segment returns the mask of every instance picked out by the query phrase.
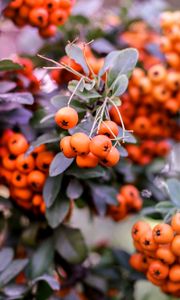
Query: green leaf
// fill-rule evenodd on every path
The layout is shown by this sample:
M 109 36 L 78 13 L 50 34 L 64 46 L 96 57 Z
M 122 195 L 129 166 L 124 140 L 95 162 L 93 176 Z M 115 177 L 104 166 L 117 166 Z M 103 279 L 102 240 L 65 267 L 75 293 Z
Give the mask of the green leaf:
M 43 144 L 47 144 L 56 142 L 60 140 L 60 139 L 56 132 L 54 131 L 53 131 L 49 133 L 46 133 L 40 136 L 34 141 L 30 144 L 29 148 L 26 153 L 26 155 L 28 155 L 37 147 Z
M 68 105 L 69 97 L 67 96 L 56 95 L 58 96 L 54 96 L 51 100 L 52 105 L 59 110 L 60 109 L 67 106 Z M 71 102 L 71 107 L 76 109 L 78 111 L 76 112 L 81 112 L 85 111 L 86 107 L 83 102 L 82 104 L 78 99 L 78 101 L 74 99 Z
M 83 191 L 83 187 L 78 180 L 74 179 L 72 179 L 69 183 L 66 191 L 67 197 L 70 199 L 77 199 L 82 195 Z
M 117 145 L 116 147 L 120 153 L 120 156 L 123 157 L 128 157 L 128 152 L 123 146 Z
M 52 263 L 53 262 L 54 252 L 53 246 L 52 243 L 52 239 L 48 239 L 40 245 L 40 246 L 33 255 L 30 261 L 29 267 L 28 269 L 30 278 L 33 279 L 42 275 L 46 272 L 48 271 L 48 269 Z
M 72 158 L 73 159 L 66 158 L 62 152 L 61 152 L 57 154 L 56 155 L 51 163 L 49 173 L 51 177 L 53 177 L 63 173 L 72 163 L 74 159 Z
M 78 132 L 82 132 L 88 135 L 89 135 L 90 132 L 93 125 L 93 123 L 94 119 L 92 117 L 88 117 L 88 118 L 82 120 L 78 125 L 73 128 L 69 130 L 69 133 L 72 135 Z
M 110 88 L 112 91 L 112 96 L 121 96 L 126 90 L 128 86 L 128 79 L 126 75 L 119 75 L 112 84 Z
M 180 182 L 179 180 L 175 178 L 172 178 L 167 180 L 167 185 L 170 198 L 173 203 L 178 207 L 180 207 Z
M 103 66 L 100 70 L 98 76 L 101 77 L 105 74 L 106 70 L 107 72 L 109 68 L 113 66 L 115 59 L 117 59 L 117 58 L 119 54 L 119 50 L 115 50 L 115 51 L 110 52 L 106 57 L 104 61 L 104 65 Z
M 93 201 L 99 214 L 103 216 L 106 214 L 107 204 L 113 205 L 117 205 L 118 203 L 116 198 L 117 194 L 117 190 L 115 188 L 108 186 L 104 185 L 100 185 L 92 183 L 90 183 L 91 192 L 93 200 Z
M 95 167 L 97 168 L 88 169 L 84 169 L 78 170 L 80 169 L 76 166 L 74 166 L 67 171 L 67 175 L 70 175 L 80 179 L 87 179 L 103 177 L 107 174 L 106 173 L 105 169 L 100 166 Z
M 87 102 L 89 102 L 90 99 L 94 99 L 102 97 L 101 96 L 95 89 L 87 90 L 85 88 L 83 92 L 81 92 L 78 88 L 76 92 L 75 91 L 75 95 L 76 95 L 82 99 L 83 100 Z M 68 84 L 68 89 L 72 92 L 74 92 L 77 86 L 78 82 L 79 81 L 73 80 Z
M 61 95 L 58 95 L 54 96 L 52 99 L 51 97 L 51 101 L 50 99 L 51 103 L 55 108 L 60 109 L 67 106 L 69 98 L 68 96 Z
M 84 239 L 79 229 L 71 228 L 63 225 L 57 230 L 55 234 L 56 244 L 56 249 L 59 254 L 66 260 L 70 263 L 73 264 L 78 264 L 83 262 L 87 255 L 87 248 L 85 244 Z
M 136 65 L 138 58 L 138 52 L 136 49 L 132 48 L 129 48 L 119 51 L 119 53 L 115 58 L 113 61 L 112 65 L 109 70 L 108 75 L 108 86 L 111 86 L 118 76 L 122 74 L 128 75 L 133 70 Z
M 45 274 L 43 275 L 38 277 L 33 280 L 32 283 L 33 285 L 40 281 L 44 281 L 54 290 L 58 290 L 60 289 L 60 285 L 58 281 L 53 277 L 47 274 Z
M 51 207 L 46 209 L 46 217 L 48 221 L 48 223 L 52 228 L 56 228 L 59 224 L 63 222 L 68 213 L 70 205 L 70 204 L 69 200 L 61 195 L 58 195 L 56 199 Z
M 160 213 L 164 214 L 168 213 L 170 209 L 174 208 L 174 205 L 169 201 L 162 201 L 158 203 L 155 207 L 156 211 Z
M 0 71 L 11 71 L 20 70 L 24 68 L 20 65 L 21 64 L 16 63 L 11 60 L 7 59 L 3 59 L 1 60 L 0 61 Z
M 62 175 L 58 175 L 60 176 L 48 177 L 46 180 L 43 190 L 43 198 L 46 204 L 46 208 L 48 208 L 52 205 L 56 198 L 60 190 L 62 181 Z
M 128 132 L 126 132 L 125 135 L 124 140 L 126 143 L 130 143 L 135 144 L 137 143 L 137 141 L 135 137 L 132 133 Z M 120 126 L 119 128 L 119 132 L 118 137 L 122 137 L 123 135 L 123 130 Z
M 89 69 L 84 56 L 83 50 L 81 48 L 74 44 L 68 44 L 65 49 L 66 52 L 68 56 L 72 59 L 82 67 L 85 74 L 89 75 Z
M 1 288 L 11 281 L 14 277 L 15 277 L 26 267 L 28 263 L 28 259 L 16 259 L 0 274 L 0 288 Z
M 0 250 L 0 272 L 1 272 L 8 267 L 8 266 L 11 262 L 13 258 L 13 256 L 14 254 L 12 249 L 7 247 L 6 247 Z

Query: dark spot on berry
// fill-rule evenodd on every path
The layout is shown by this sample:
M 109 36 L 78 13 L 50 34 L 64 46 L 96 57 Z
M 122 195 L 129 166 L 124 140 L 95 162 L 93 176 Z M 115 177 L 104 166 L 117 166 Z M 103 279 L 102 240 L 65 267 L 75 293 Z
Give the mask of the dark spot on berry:
M 28 168 L 28 164 L 26 163 L 24 163 L 22 167 L 23 167 L 23 169 L 27 170 Z
M 161 231 L 159 230 L 157 230 L 156 233 L 157 236 L 160 236 L 161 235 Z
M 15 160 L 16 158 L 16 156 L 12 154 L 10 154 L 9 157 L 10 160 Z
M 43 169 L 48 169 L 49 165 L 50 164 L 44 163 L 42 166 Z
M 68 121 L 62 120 L 61 124 L 63 125 L 61 126 L 67 127 L 69 123 Z
M 20 181 L 21 179 L 21 175 L 17 175 L 16 178 L 17 181 Z

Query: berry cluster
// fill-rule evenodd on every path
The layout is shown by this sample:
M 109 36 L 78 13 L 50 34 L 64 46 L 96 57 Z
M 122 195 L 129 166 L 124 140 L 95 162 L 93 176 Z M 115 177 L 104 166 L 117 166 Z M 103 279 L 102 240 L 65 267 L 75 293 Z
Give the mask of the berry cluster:
M 148 223 L 141 221 L 136 222 L 132 229 L 132 235 L 137 253 L 133 254 L 130 259 L 130 265 L 138 271 L 146 274 L 147 279 L 155 285 L 159 286 L 164 293 L 171 294 L 176 297 L 180 297 L 180 263 L 179 259 L 180 253 L 180 213 L 176 213 L 172 218 L 170 225 L 163 223 L 156 225 L 152 230 Z
M 166 59 L 168 63 L 173 69 L 180 70 L 180 11 L 175 11 L 177 12 L 165 12 L 161 14 L 161 17 L 160 22 L 163 33 L 163 35 L 160 40 L 160 46 L 162 51 L 165 55 Z
M 40 83 L 36 76 L 34 74 L 34 69 L 35 67 L 33 63 L 30 59 L 21 57 L 17 57 L 14 61 L 21 65 L 22 65 L 23 69 L 14 71 L 2 72 L 1 71 L 0 78 L 0 82 L 5 80 L 14 82 L 16 85 L 15 90 L 18 91 L 28 91 L 34 94 L 35 93 L 39 91 L 40 87 Z
M 61 139 L 60 144 L 60 149 L 67 158 L 76 158 L 77 165 L 81 168 L 93 168 L 100 164 L 104 166 L 111 167 L 117 164 L 120 158 L 120 154 L 116 147 L 112 145 L 112 140 L 117 137 L 119 129 L 116 123 L 110 120 L 106 120 L 101 123 L 96 135 L 92 138 L 84 133 L 79 131 L 71 136 L 66 136 Z M 67 106 L 60 109 L 55 115 L 55 121 L 58 126 L 65 130 L 71 129 L 77 125 L 78 121 L 78 114 L 75 109 Z
M 150 28 L 148 24 L 141 20 L 142 21 L 136 21 L 130 24 L 129 29 L 120 34 L 120 42 L 126 43 L 126 44 L 136 48 L 137 50 L 138 48 L 139 56 L 139 61 L 144 64 L 143 65 L 145 69 L 147 69 L 155 64 L 156 64 L 160 63 L 160 59 L 156 56 L 152 55 L 148 48 L 149 45 L 152 44 L 158 45 L 159 43 L 159 36 L 154 30 Z
M 104 59 L 102 58 L 96 58 L 92 52 L 90 48 L 91 47 L 86 46 L 84 49 L 84 54 L 91 73 L 97 75 L 99 71 L 102 67 L 104 62 Z M 51 74 L 52 79 L 56 81 L 56 83 L 60 85 L 63 84 L 67 84 L 69 81 L 74 80 L 79 80 L 79 76 L 72 73 L 62 68 L 58 70 L 57 69 L 52 71 Z M 68 66 L 74 70 L 79 72 L 79 73 L 83 74 L 83 70 L 81 66 L 68 56 L 64 56 L 58 61 L 62 64 L 64 64 Z M 81 49 L 83 46 L 84 45 L 78 44 L 78 45 Z
M 167 140 L 155 141 L 151 140 L 147 140 L 142 142 L 141 143 L 136 145 L 130 144 L 126 146 L 126 148 L 128 152 L 128 157 L 134 162 L 139 165 L 146 165 L 150 163 L 151 163 L 152 160 L 157 157 L 165 157 L 169 152 L 171 147 L 170 146 L 169 142 Z
M 130 185 L 125 185 L 120 188 L 119 193 L 117 196 L 118 205 L 117 206 L 113 205 L 109 205 L 108 210 L 108 214 L 113 220 L 117 222 L 125 218 L 129 213 L 133 212 L 137 212 L 141 210 L 142 206 L 142 199 L 138 190 L 134 185 L 132 185 L 128 184 Z
M 179 126 L 176 121 L 176 117 L 180 108 L 180 74 L 176 71 L 168 70 L 161 64 L 150 67 L 146 75 L 142 69 L 136 68 L 133 73 L 130 81 L 128 91 L 122 98 L 122 105 L 118 108 L 122 115 L 125 126 L 129 129 L 133 129 L 134 133 L 141 139 L 142 144 L 139 150 L 135 147 L 129 147 L 129 148 L 134 160 L 139 163 L 139 159 L 141 154 L 148 152 L 148 158 L 147 155 L 143 161 L 147 159 L 147 163 L 151 161 L 150 157 L 163 156 L 168 152 L 169 146 L 165 139 L 170 138 L 176 140 L 180 140 L 179 130 Z M 111 119 L 120 125 L 119 117 L 116 109 L 113 106 L 110 111 Z M 158 149 L 153 149 L 154 145 L 158 145 Z M 132 154 L 132 149 L 136 151 Z
M 11 0 L 7 7 L 4 11 L 4 16 L 12 20 L 18 27 L 22 27 L 26 25 L 30 25 L 35 27 L 39 29 L 39 34 L 44 38 L 48 38 L 53 36 L 56 34 L 57 26 L 63 25 L 67 20 L 71 12 L 73 4 L 76 1 L 72 0 Z
M 8 129 L 4 131 L 0 140 L 0 180 L 3 184 L 7 185 L 10 191 L 10 195 L 13 200 L 20 206 L 27 210 L 32 209 L 35 213 L 38 212 L 44 213 L 45 209 L 45 204 L 43 200 L 42 194 L 42 190 L 45 182 L 48 175 L 49 166 L 54 156 L 52 152 L 46 150 L 45 144 L 34 149 L 31 155 L 25 155 L 26 152 L 29 146 L 28 142 L 24 136 L 20 133 L 16 133 Z

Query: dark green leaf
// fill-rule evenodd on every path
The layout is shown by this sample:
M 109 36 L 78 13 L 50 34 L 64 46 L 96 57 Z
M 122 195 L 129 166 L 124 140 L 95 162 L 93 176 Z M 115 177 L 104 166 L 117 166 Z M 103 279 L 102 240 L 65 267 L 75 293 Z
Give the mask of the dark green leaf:
M 169 193 L 170 198 L 173 203 L 178 207 L 180 207 L 180 182 L 179 180 L 175 178 L 172 178 L 167 180 L 167 185 Z
M 68 199 L 67 199 L 61 195 L 58 195 L 56 199 L 51 207 L 46 209 L 46 217 L 48 221 L 48 223 L 52 228 L 56 228 L 59 224 L 63 222 L 68 213 L 70 204 Z
M 62 175 L 58 175 L 60 176 L 50 177 L 49 176 L 46 180 L 43 190 L 43 198 L 46 204 L 47 209 L 48 208 L 52 205 L 56 198 L 60 190 L 61 186 L 62 179 Z
M 81 48 L 74 44 L 68 44 L 65 49 L 65 50 L 67 54 L 71 59 L 75 60 L 75 62 L 79 64 L 83 69 L 85 74 L 89 75 L 89 69 L 87 65 L 86 60 L 84 56 L 83 50 Z
M 47 272 L 53 260 L 54 253 L 53 249 L 52 240 L 50 239 L 48 239 L 40 245 L 40 246 L 33 255 L 30 261 L 29 267 L 28 272 L 29 270 L 29 276 L 33 279 L 42 275 L 46 272 Z
M 56 132 L 52 132 L 50 133 L 46 133 L 40 136 L 34 141 L 30 144 L 29 148 L 26 153 L 28 155 L 37 147 L 43 144 L 47 144 L 56 142 L 60 140 L 61 139 L 57 136 Z
M 89 179 L 93 178 L 104 177 L 106 173 L 105 169 L 100 166 L 95 167 L 97 168 L 89 169 L 83 169 L 79 170 L 79 168 L 75 166 L 74 166 L 67 171 L 67 175 L 70 175 L 80 179 Z
M 23 68 L 20 64 L 16 63 L 11 60 L 7 59 L 4 59 L 0 60 L 0 71 L 12 71 L 19 70 Z
M 93 200 L 94 203 L 99 214 L 103 216 L 106 214 L 107 204 L 116 205 L 117 205 L 117 198 L 116 200 L 117 193 L 116 189 L 115 189 L 112 187 L 104 185 L 99 185 L 90 183 L 91 192 Z
M 70 200 L 71 199 L 77 199 L 81 196 L 83 192 L 83 188 L 79 181 L 75 179 L 72 179 L 69 183 L 67 188 L 66 193 Z
M 56 249 L 59 254 L 70 263 L 74 264 L 78 264 L 83 262 L 87 255 L 87 248 L 85 244 L 84 239 L 79 229 L 72 228 L 64 226 L 62 226 L 56 231 L 55 235 L 56 243 Z
M 45 274 L 41 276 L 34 279 L 32 282 L 33 285 L 40 281 L 44 281 L 54 290 L 58 290 L 60 289 L 60 285 L 58 281 L 53 277 L 47 274 Z
M 56 155 L 51 163 L 49 172 L 50 176 L 52 176 L 53 177 L 63 173 L 72 163 L 74 159 L 72 158 L 73 159 L 66 158 L 62 152 L 61 152 L 57 154 Z
M 160 213 L 164 214 L 168 213 L 170 209 L 174 208 L 174 205 L 169 201 L 162 201 L 158 203 L 155 207 L 156 211 Z
M 93 123 L 94 119 L 91 117 L 84 119 L 75 127 L 69 130 L 70 134 L 72 135 L 78 132 L 82 132 L 88 135 L 90 132 L 93 125 Z
M 14 254 L 12 249 L 10 248 L 4 248 L 0 250 L 0 272 L 1 272 L 8 267 L 8 266 L 11 262 L 13 258 L 13 256 Z
M 16 259 L 0 274 L 0 288 L 1 288 L 8 283 L 15 277 L 26 267 L 28 263 L 28 259 Z

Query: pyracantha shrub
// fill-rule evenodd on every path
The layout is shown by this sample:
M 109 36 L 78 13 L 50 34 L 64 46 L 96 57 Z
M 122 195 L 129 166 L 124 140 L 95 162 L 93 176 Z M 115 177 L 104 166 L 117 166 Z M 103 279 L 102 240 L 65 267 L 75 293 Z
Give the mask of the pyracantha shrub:
M 5 17 L 12 20 L 16 26 L 20 27 L 24 27 L 26 25 L 30 25 L 34 27 L 38 28 L 40 34 L 42 38 L 49 38 L 55 35 L 57 30 L 57 26 L 63 25 L 67 20 L 70 14 L 75 1 L 73 0 L 11 0 L 9 4 L 5 9 L 3 13 Z

